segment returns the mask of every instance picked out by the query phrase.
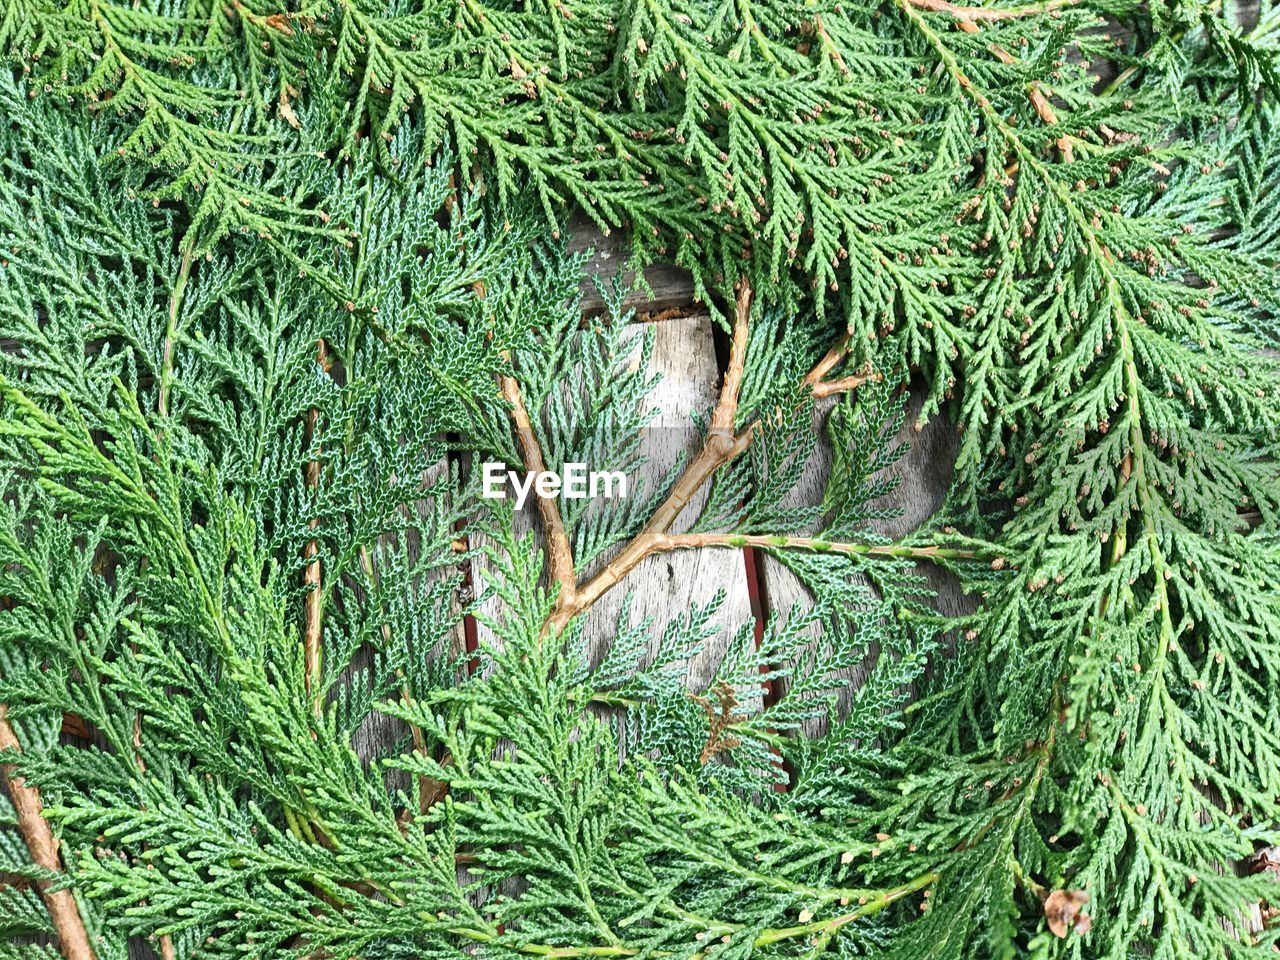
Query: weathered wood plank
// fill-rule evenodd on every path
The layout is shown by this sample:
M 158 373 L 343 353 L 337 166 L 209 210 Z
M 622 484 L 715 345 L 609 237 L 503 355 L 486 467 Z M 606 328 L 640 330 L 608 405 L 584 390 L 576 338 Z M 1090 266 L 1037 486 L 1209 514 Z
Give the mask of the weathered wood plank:
M 585 616 L 584 627 L 593 661 L 602 656 L 617 633 L 618 620 L 627 594 L 632 594 L 628 620 L 633 626 L 652 616 L 649 656 L 654 656 L 663 630 L 671 620 L 687 616 L 694 606 L 704 606 L 720 591 L 725 592 L 723 601 L 708 623 L 716 632 L 688 664 L 687 679 L 690 690 L 703 690 L 713 677 L 736 630 L 752 619 L 744 558 L 741 550 L 707 550 L 681 552 L 645 559 L 626 580 L 603 597 Z M 648 461 L 643 471 L 648 490 L 663 479 L 682 455 L 692 457 L 702 445 L 702 435 L 693 417 L 708 418 L 717 398 L 719 378 L 709 317 L 701 316 L 665 320 L 655 328 L 654 368 L 664 375 L 653 399 L 659 413 L 643 437 L 642 450 Z M 705 487 L 690 503 L 675 525 L 676 533 L 687 528 L 708 498 Z
M 637 287 L 635 272 L 628 267 L 630 253 L 625 231 L 612 229 L 606 236 L 586 215 L 578 214 L 568 223 L 566 247 L 570 253 L 590 253 L 584 265 L 584 277 L 581 285 L 583 314 L 589 316 L 601 314 L 606 309 L 601 287 L 609 289 L 618 275 L 628 292 L 623 303 L 625 309 L 634 309 L 640 314 L 655 314 L 686 307 L 691 314 L 695 303 L 692 280 L 688 272 L 671 263 L 653 263 L 643 269 L 643 278 L 650 290 Z

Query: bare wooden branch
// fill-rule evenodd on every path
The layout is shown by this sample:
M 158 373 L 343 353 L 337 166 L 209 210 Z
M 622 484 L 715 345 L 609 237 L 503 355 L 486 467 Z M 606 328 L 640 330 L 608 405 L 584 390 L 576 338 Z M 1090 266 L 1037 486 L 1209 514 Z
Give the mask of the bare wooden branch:
M 556 501 L 552 497 L 535 496 L 544 529 L 550 576 L 560 587 L 558 606 L 572 604 L 577 590 L 576 577 L 572 552 Z M 544 459 L 516 378 L 504 375 L 501 379 L 502 394 L 511 407 L 511 414 L 526 473 L 536 475 L 547 471 Z
M 730 354 L 719 400 L 712 416 L 710 430 L 712 435 L 726 432 L 730 435 L 734 433 L 735 420 L 744 372 L 750 310 L 753 302 L 753 291 L 746 279 L 739 282 L 735 306 L 735 315 Z
M 559 632 L 576 616 L 588 608 L 624 577 L 653 550 L 654 536 L 668 532 L 691 499 L 715 471 L 739 455 L 750 444 L 754 431 L 749 429 L 735 436 L 735 423 L 744 370 L 749 318 L 753 297 L 752 287 L 744 280 L 739 284 L 735 306 L 735 317 L 730 356 L 720 395 L 712 415 L 707 436 L 699 453 L 691 460 L 665 500 L 657 509 L 643 528 L 610 563 L 570 598 L 559 603 L 547 624 Z
M 1046 2 L 1006 8 L 958 5 L 944 0 L 906 0 L 910 5 L 919 9 L 931 12 L 945 13 L 960 21 L 982 21 L 995 22 L 1045 14 L 1074 5 L 1079 0 L 1046 0 Z
M 317 541 L 312 539 L 304 546 L 304 558 L 310 561 L 304 571 L 304 583 L 309 589 L 304 606 L 304 680 L 307 694 L 312 698 L 313 711 L 318 715 L 323 711 L 323 702 L 319 689 L 322 664 L 322 635 L 323 613 L 322 572 Z M 317 456 L 305 464 L 303 481 L 313 490 L 319 485 L 320 463 L 317 446 Z M 305 441 L 309 446 L 316 442 L 318 411 L 314 408 L 308 411 L 305 428 Z M 317 362 L 323 367 L 327 360 L 327 345 L 320 339 L 317 350 Z M 318 526 L 318 518 L 313 518 L 308 525 L 313 529 Z
M 57 842 L 43 814 L 39 791 L 15 775 L 13 764 L 0 764 L 17 817 L 18 827 L 34 864 L 46 870 L 62 873 Z M 95 955 L 75 899 L 68 889 L 53 890 L 51 881 L 41 880 L 37 884 L 57 934 L 61 951 L 66 960 L 95 960 Z M 21 746 L 7 716 L 7 706 L 0 703 L 0 752 L 7 751 L 21 752 Z
M 813 384 L 811 389 L 814 397 L 820 399 L 856 389 L 868 382 L 880 382 L 884 377 L 878 373 L 868 373 L 866 374 L 852 375 L 830 381 L 821 381 Z
M 851 336 L 845 333 L 814 366 L 803 379 L 803 383 L 811 388 L 823 380 L 844 358 L 848 354 L 851 342 Z
M 973 550 L 929 545 L 876 544 L 860 542 L 830 541 L 815 537 L 702 533 L 689 533 L 663 536 L 655 539 L 651 552 L 685 549 L 718 548 L 739 549 L 749 547 L 760 549 L 789 549 L 823 553 L 919 560 L 975 559 L 977 555 Z
M 739 285 L 735 308 L 735 319 L 729 360 L 721 390 L 702 450 L 691 460 L 669 494 L 644 527 L 603 569 L 555 607 L 547 626 L 559 632 L 631 572 L 644 558 L 664 551 L 702 546 L 766 546 L 726 534 L 723 541 L 691 535 L 670 535 L 670 529 L 698 490 L 718 469 L 737 457 L 750 445 L 759 427 L 759 420 L 736 432 L 736 418 L 743 377 L 753 290 L 745 280 Z M 818 398 L 853 389 L 867 382 L 883 379 L 880 374 L 867 372 L 830 381 L 823 380 L 848 354 L 850 339 L 847 334 L 822 357 L 802 380 Z M 939 557 L 938 548 L 894 548 L 899 550 L 920 549 L 922 558 L 932 555 Z M 800 539 L 795 543 L 818 550 L 817 542 Z M 848 545 L 848 552 L 854 552 L 854 545 Z M 886 546 L 883 554 L 893 555 Z

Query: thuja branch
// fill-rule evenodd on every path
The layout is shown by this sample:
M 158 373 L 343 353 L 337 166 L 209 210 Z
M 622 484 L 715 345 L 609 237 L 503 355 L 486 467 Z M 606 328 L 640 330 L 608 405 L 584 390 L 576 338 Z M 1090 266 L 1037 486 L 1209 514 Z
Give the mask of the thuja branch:
M 162 351 L 157 400 L 157 410 L 162 419 L 169 415 L 169 397 L 172 389 L 174 352 L 178 330 L 178 319 L 194 259 L 194 242 L 184 241 L 179 270 L 170 295 L 167 313 L 167 322 Z
M 1028 86 L 1028 97 L 1039 119 L 1048 126 L 1055 126 L 1058 122 L 1058 118 L 1039 81 L 1032 81 Z M 988 48 L 993 55 L 1003 63 L 1010 66 L 1022 63 L 1020 59 L 1011 54 L 1000 45 L 992 42 Z M 1072 143 L 1069 136 L 1065 135 L 1058 139 L 1057 144 L 1065 162 L 1072 162 Z M 972 33 L 980 32 L 979 24 L 971 20 L 962 19 L 957 22 L 958 28 L 965 32 Z
M 62 873 L 57 843 L 42 813 L 42 804 L 38 789 L 15 776 L 13 763 L 0 765 L 17 818 L 19 830 L 34 864 L 42 869 L 55 873 Z M 47 879 L 37 880 L 37 886 L 45 903 L 57 934 L 61 951 L 66 960 L 94 960 L 95 955 L 74 897 L 68 889 L 51 889 L 55 883 Z M 7 716 L 7 706 L 0 703 L 0 753 L 8 752 L 21 753 L 21 746 Z
M 439 781 L 421 774 L 416 775 L 420 813 L 425 814 L 445 793 L 447 786 Z M 377 573 L 368 546 L 361 545 L 358 552 L 360 564 L 376 597 L 380 615 L 385 613 L 381 594 L 377 584 Z M 425 757 L 428 753 L 424 733 L 419 725 L 412 723 L 408 725 L 414 752 Z M 400 683 L 399 692 L 405 701 L 412 700 L 412 693 L 403 667 L 397 667 L 394 674 Z M 384 616 L 379 630 L 385 648 L 390 649 L 393 642 L 391 625 Z
M 181 245 L 182 252 L 178 272 L 170 292 L 165 333 L 162 346 L 158 379 L 157 412 L 162 422 L 169 417 L 170 409 L 169 399 L 172 390 L 174 374 L 174 355 L 179 332 L 178 321 L 194 261 L 194 235 L 187 233 Z M 142 754 L 142 714 L 135 710 L 133 739 L 135 763 L 140 773 L 145 775 L 147 770 Z M 172 938 L 165 934 L 159 941 L 162 960 L 173 960 L 176 956 Z M 161 426 L 158 434 L 163 435 Z
M 901 899 L 935 884 L 939 878 L 936 872 L 927 872 L 897 887 L 878 892 L 874 897 L 866 897 L 854 909 L 827 919 L 810 921 L 787 927 L 768 928 L 760 931 L 751 942 L 755 948 L 802 937 L 829 937 L 851 923 L 879 912 Z M 643 953 L 656 957 L 669 957 L 675 955 L 666 951 L 651 951 L 622 944 L 582 946 L 559 946 L 527 942 L 514 947 L 516 951 L 535 956 L 554 958 L 629 957 Z M 452 928 L 450 932 L 467 939 L 482 942 L 497 941 L 500 935 L 486 931 L 466 928 Z M 708 922 L 708 926 L 718 931 L 724 929 L 740 929 L 739 925 Z M 691 954 L 689 960 L 706 960 L 706 950 Z
M 755 946 L 763 946 L 790 938 L 817 935 L 829 936 L 850 923 L 880 911 L 906 896 L 931 886 L 938 881 L 938 874 L 930 872 L 922 875 L 900 886 L 883 892 L 853 910 L 826 920 L 820 920 L 791 927 L 763 931 L 755 940 Z

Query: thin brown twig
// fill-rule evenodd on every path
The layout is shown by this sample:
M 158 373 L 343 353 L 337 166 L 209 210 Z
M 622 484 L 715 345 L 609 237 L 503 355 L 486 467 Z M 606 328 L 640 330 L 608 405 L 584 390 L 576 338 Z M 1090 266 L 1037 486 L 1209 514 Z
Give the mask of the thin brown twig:
M 744 369 L 749 317 L 754 293 L 749 283 L 744 280 L 739 283 L 735 306 L 735 316 L 729 361 L 718 401 L 712 415 L 707 436 L 700 451 L 688 464 L 671 491 L 640 532 L 626 544 L 617 556 L 567 600 L 558 603 L 547 624 L 558 632 L 623 578 L 652 551 L 654 536 L 667 533 L 686 506 L 710 476 L 723 465 L 738 456 L 751 442 L 754 432 L 751 428 L 735 436 L 735 422 Z
M 751 285 L 744 280 L 739 285 L 735 305 L 735 318 L 729 359 L 719 398 L 712 414 L 706 439 L 698 455 L 691 461 L 665 501 L 659 506 L 641 533 L 667 532 L 702 485 L 719 467 L 733 459 L 747 447 L 751 439 L 750 431 L 735 436 L 735 423 L 744 371 L 748 325 L 753 296 Z
M 830 381 L 821 381 L 814 384 L 811 389 L 814 397 L 819 399 L 854 390 L 868 382 L 879 382 L 884 378 L 878 373 L 867 373 L 865 374 L 852 375 Z
M 842 336 L 812 368 L 802 380 L 803 384 L 812 388 L 821 382 L 827 375 L 849 352 L 852 338 L 849 333 Z
M 669 534 L 655 538 L 651 552 L 655 553 L 681 549 L 728 548 L 739 549 L 747 547 L 770 550 L 782 549 L 803 550 L 810 552 L 920 560 L 975 559 L 977 555 L 974 550 L 927 545 L 874 544 L 861 542 L 831 541 L 813 537 L 708 533 L 688 533 L 684 534 Z
M 550 497 L 536 496 L 538 510 L 542 521 L 546 543 L 550 576 L 560 587 L 557 606 L 573 603 L 577 587 L 572 551 L 555 499 Z M 501 381 L 502 394 L 511 407 L 510 414 L 512 418 L 526 473 L 536 476 L 546 472 L 545 461 L 517 381 L 513 376 L 502 376 Z
M 744 280 L 739 283 L 735 306 L 735 318 L 730 347 L 730 354 L 720 396 L 710 422 L 710 432 L 713 437 L 718 433 L 726 433 L 732 438 L 745 367 L 745 356 L 747 345 L 749 316 L 753 298 L 753 292 L 748 282 Z
M 820 399 L 855 389 L 868 382 L 878 382 L 883 379 L 882 374 L 871 372 L 847 376 L 831 381 L 825 379 L 830 372 L 848 356 L 852 343 L 852 335 L 846 332 L 811 369 L 802 380 L 802 385 L 807 386 L 815 397 Z
M 313 711 L 318 715 L 324 710 L 319 690 L 322 661 L 322 644 L 323 604 L 321 560 L 318 555 L 318 542 L 311 538 L 304 547 L 304 559 L 309 561 L 304 571 L 304 585 L 310 588 L 305 600 L 304 615 L 304 682 L 307 695 L 311 698 Z M 304 483 L 313 490 L 318 487 L 321 464 L 317 449 L 315 458 L 308 461 L 304 468 Z M 313 408 L 308 411 L 305 427 L 305 442 L 310 446 L 316 439 L 318 410 Z M 322 338 L 318 343 L 317 361 L 323 368 L 327 359 L 327 346 Z M 309 521 L 309 527 L 314 530 L 319 524 L 318 516 Z
M 62 873 L 57 841 L 42 813 L 42 805 L 38 789 L 25 783 L 22 778 L 15 776 L 13 764 L 0 764 L 17 817 L 19 829 L 34 864 L 51 872 Z M 74 896 L 68 889 L 51 890 L 51 880 L 37 880 L 37 886 L 49 912 L 65 960 L 95 960 L 95 954 Z M 7 717 L 7 706 L 0 703 L 0 752 L 8 751 L 21 752 L 21 746 Z
M 1060 9 L 1072 6 L 1080 0 L 1048 0 L 1042 3 L 1029 4 L 1017 7 L 998 8 L 960 5 L 943 0 L 906 0 L 910 5 L 922 10 L 947 14 L 958 20 L 970 22 L 977 21 L 995 22 L 1045 14 Z
M 577 589 L 576 576 L 571 548 L 564 525 L 554 498 L 537 495 L 535 499 L 543 527 L 551 579 L 559 585 L 557 605 L 571 604 Z M 501 376 L 499 380 L 503 396 L 510 406 L 510 411 L 526 474 L 536 476 L 546 472 L 545 461 L 517 380 L 514 376 Z M 486 289 L 482 280 L 477 280 L 472 286 L 479 299 L 485 299 Z M 503 351 L 502 357 L 509 364 L 513 363 L 510 351 Z
M 1058 118 L 1041 84 L 1036 80 L 1028 85 L 1028 96 L 1037 115 L 1044 124 L 1051 126 L 1058 124 Z M 999 44 L 991 43 L 988 49 L 1005 65 L 1013 65 L 1021 62 L 1019 58 L 1011 54 Z M 1064 135 L 1056 142 L 1065 162 L 1071 162 L 1073 158 L 1072 144 L 1068 136 Z M 981 32 L 978 24 L 969 20 L 958 20 L 957 25 L 962 31 L 972 33 Z

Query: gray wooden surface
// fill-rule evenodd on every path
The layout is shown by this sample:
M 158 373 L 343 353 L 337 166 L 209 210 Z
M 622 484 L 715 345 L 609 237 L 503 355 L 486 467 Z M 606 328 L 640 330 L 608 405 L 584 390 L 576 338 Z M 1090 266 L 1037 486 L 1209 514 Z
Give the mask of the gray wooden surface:
M 712 678 L 736 629 L 751 620 L 749 588 L 742 550 L 680 551 L 645 559 L 627 578 L 593 606 L 583 620 L 590 658 L 597 662 L 614 638 L 626 595 L 632 594 L 628 620 L 633 626 L 652 618 L 650 656 L 669 621 L 686 616 L 695 605 L 704 606 L 722 591 L 723 600 L 708 624 L 715 632 L 686 666 L 690 689 L 702 690 Z M 642 450 L 649 461 L 643 473 L 659 479 L 675 466 L 681 454 L 695 456 L 703 438 L 694 417 L 708 418 L 718 395 L 719 376 L 709 317 L 702 315 L 664 320 L 656 325 L 653 365 L 664 376 L 652 399 L 659 412 L 642 440 Z M 697 515 L 708 497 L 706 488 L 693 499 L 677 522 L 675 531 L 683 531 Z M 615 548 L 593 565 L 597 568 L 617 552 Z
M 644 320 L 674 312 L 692 313 L 692 283 L 688 273 L 675 265 L 664 263 L 651 264 L 643 269 L 642 284 L 637 284 L 635 272 L 629 268 L 625 233 L 617 230 L 604 234 L 586 217 L 580 214 L 571 219 L 566 247 L 569 252 L 588 255 L 583 267 L 588 279 L 582 285 L 582 311 L 587 317 L 605 312 L 605 302 L 600 289 L 610 289 L 616 279 L 627 292 L 623 303 L 624 308 L 637 310 L 638 319 Z
M 690 690 L 705 690 L 737 630 L 806 607 L 812 600 L 804 586 L 778 560 L 758 552 L 750 563 L 742 550 L 708 549 L 651 556 L 585 614 L 582 627 L 590 661 L 599 662 L 614 641 L 628 594 L 627 625 L 635 626 L 650 618 L 650 656 L 667 624 L 723 593 L 723 599 L 711 622 L 713 634 L 685 667 Z M 655 345 L 651 367 L 663 379 L 649 399 L 659 413 L 642 440 L 642 451 L 649 461 L 644 473 L 656 481 L 683 455 L 693 455 L 702 441 L 697 419 L 706 420 L 716 400 L 722 371 L 715 348 L 712 321 L 693 300 L 692 287 L 684 272 L 667 266 L 647 273 L 653 291 L 633 291 L 625 303 L 633 310 L 637 342 L 644 324 L 651 322 Z M 922 389 L 914 389 L 908 400 L 908 414 L 897 441 L 908 445 L 907 453 L 886 471 L 901 482 L 881 504 L 899 513 L 876 526 L 880 532 L 897 538 L 918 526 L 938 508 L 949 485 L 956 449 L 955 431 L 942 416 L 915 430 Z M 634 279 L 626 270 L 621 236 L 603 236 L 589 224 L 577 221 L 568 248 L 591 253 L 582 287 L 585 317 L 604 309 L 597 285 L 621 270 L 625 283 Z M 818 503 L 832 463 L 823 423 L 834 401 L 824 401 L 815 415 L 815 427 L 821 440 L 792 498 L 794 503 Z M 953 614 L 969 608 L 955 580 L 931 564 L 920 565 L 936 592 L 939 611 Z M 380 720 L 362 727 L 356 745 L 364 756 L 374 756 L 405 735 L 395 722 Z M 502 613 L 497 601 L 490 599 L 472 626 L 474 645 L 493 648 L 500 642 L 484 620 Z M 514 517 L 517 537 L 532 537 L 541 546 L 540 522 L 532 497 Z M 491 561 L 482 555 L 471 562 L 470 577 L 478 592 L 498 575 Z M 866 665 L 847 671 L 846 701 L 865 676 Z M 684 530 L 705 500 L 705 488 L 675 526 Z M 578 574 L 583 581 L 618 551 L 617 546 Z

